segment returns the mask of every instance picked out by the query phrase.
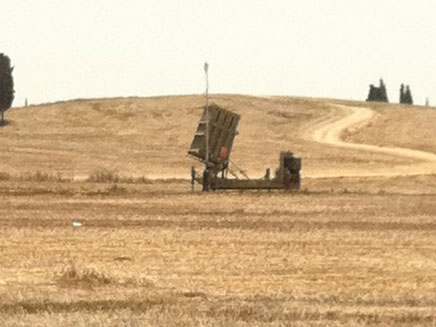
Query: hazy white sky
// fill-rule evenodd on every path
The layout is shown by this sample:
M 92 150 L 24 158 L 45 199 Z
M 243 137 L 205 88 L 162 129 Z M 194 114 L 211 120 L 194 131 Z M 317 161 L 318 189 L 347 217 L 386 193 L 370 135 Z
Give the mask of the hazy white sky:
M 398 102 L 400 82 L 410 83 L 415 102 L 423 104 L 427 95 L 436 104 L 436 0 L 263 0 L 183 0 L 0 0 L 0 51 L 8 55 L 15 66 L 14 74 L 16 94 L 14 106 L 22 106 L 26 96 L 31 104 L 76 98 L 197 94 L 204 92 L 203 62 L 207 60 L 210 65 L 210 89 L 212 93 L 232 93 L 323 97 L 365 100 L 370 82 L 376 84 L 380 77 L 384 78 L 391 102 Z

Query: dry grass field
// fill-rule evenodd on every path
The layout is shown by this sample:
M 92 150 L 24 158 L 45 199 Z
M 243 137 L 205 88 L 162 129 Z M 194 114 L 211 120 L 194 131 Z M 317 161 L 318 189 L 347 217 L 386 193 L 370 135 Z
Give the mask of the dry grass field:
M 436 171 L 432 153 L 436 153 L 433 127 L 436 123 L 436 110 L 426 108 L 367 104 L 317 99 L 234 96 L 214 96 L 212 101 L 243 115 L 232 158 L 253 177 L 260 176 L 266 167 L 276 168 L 280 150 L 290 149 L 303 158 L 303 186 L 300 192 L 243 192 L 190 193 L 189 168 L 195 161 L 185 156 L 201 112 L 202 96 L 149 98 L 77 101 L 11 110 L 6 114 L 10 124 L 0 130 L 1 158 L 0 167 L 0 326 L 436 326 Z M 82 222 L 82 227 L 73 227 L 73 222 Z

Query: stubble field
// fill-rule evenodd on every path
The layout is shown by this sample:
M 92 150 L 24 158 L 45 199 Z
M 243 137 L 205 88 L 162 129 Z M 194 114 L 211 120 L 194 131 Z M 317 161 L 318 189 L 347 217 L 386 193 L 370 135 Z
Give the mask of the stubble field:
M 333 134 L 330 145 L 314 140 L 313 134 L 348 114 L 343 102 L 325 100 L 216 96 L 214 101 L 242 114 L 240 133 L 235 145 L 234 158 L 256 176 L 263 173 L 264 168 L 277 166 L 279 150 L 291 149 L 304 160 L 303 189 L 299 192 L 244 192 L 190 193 L 190 183 L 184 177 L 193 161 L 185 156 L 201 109 L 202 97 L 146 99 L 97 100 L 15 110 L 7 114 L 12 123 L 0 131 L 4 155 L 0 168 L 0 313 L 4 326 L 363 326 L 367 325 L 406 326 L 436 325 L 436 176 L 432 172 L 435 163 L 410 156 L 335 145 Z M 403 137 L 379 136 L 384 121 L 391 122 L 430 136 L 424 139 L 408 138 L 404 148 L 431 152 L 434 140 L 421 121 L 436 120 L 436 110 L 387 106 L 381 109 L 369 107 L 376 113 L 370 121 L 349 127 L 338 136 L 347 142 L 401 147 Z M 101 169 L 116 170 L 101 180 L 86 178 Z M 423 169 L 412 174 L 403 173 L 407 167 Z M 364 105 L 357 103 L 344 103 L 352 108 Z M 95 103 L 102 113 L 91 111 Z M 409 119 L 411 109 L 418 120 Z M 82 227 L 73 227 L 73 222 L 82 222 Z M 173 114 L 180 109 L 184 115 Z

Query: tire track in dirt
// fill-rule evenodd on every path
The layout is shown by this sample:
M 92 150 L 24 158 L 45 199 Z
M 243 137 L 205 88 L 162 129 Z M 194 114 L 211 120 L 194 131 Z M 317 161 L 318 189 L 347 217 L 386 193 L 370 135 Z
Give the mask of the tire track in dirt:
M 328 119 L 319 124 L 313 132 L 311 136 L 314 141 L 321 143 L 340 147 L 372 152 L 383 153 L 385 154 L 416 159 L 422 162 L 412 165 L 408 165 L 384 167 L 368 172 L 365 168 L 360 169 L 358 168 L 347 171 L 341 170 L 341 172 L 334 176 L 330 175 L 326 176 L 315 176 L 319 177 L 363 176 L 390 176 L 407 175 L 405 176 L 436 174 L 436 154 L 428 152 L 406 148 L 396 147 L 386 147 L 374 145 L 345 142 L 341 137 L 341 133 L 350 127 L 361 128 L 371 120 L 375 114 L 372 110 L 362 107 L 349 106 L 336 104 L 331 105 L 349 113 L 344 117 L 337 119 Z

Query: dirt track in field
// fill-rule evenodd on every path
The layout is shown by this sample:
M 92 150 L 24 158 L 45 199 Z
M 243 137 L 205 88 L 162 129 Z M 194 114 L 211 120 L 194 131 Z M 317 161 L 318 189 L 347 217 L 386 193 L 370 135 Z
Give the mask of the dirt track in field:
M 311 135 L 314 141 L 339 147 L 386 154 L 416 159 L 422 161 L 421 163 L 412 165 L 392 167 L 381 167 L 369 171 L 365 169 L 360 170 L 355 168 L 349 171 L 339 170 L 337 174 L 319 175 L 317 177 L 365 176 L 370 177 L 370 176 L 425 175 L 436 173 L 436 154 L 430 152 L 398 147 L 391 147 L 354 143 L 343 141 L 341 138 L 341 134 L 348 129 L 353 128 L 362 128 L 373 119 L 375 112 L 368 108 L 334 104 L 346 114 L 342 117 L 335 117 L 327 119 L 319 124 Z

